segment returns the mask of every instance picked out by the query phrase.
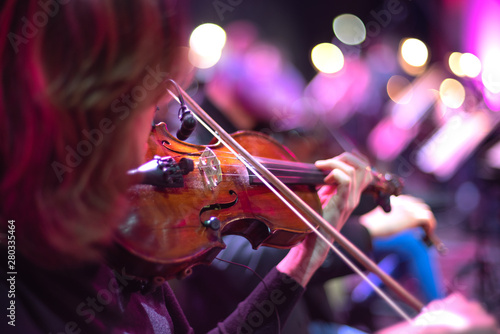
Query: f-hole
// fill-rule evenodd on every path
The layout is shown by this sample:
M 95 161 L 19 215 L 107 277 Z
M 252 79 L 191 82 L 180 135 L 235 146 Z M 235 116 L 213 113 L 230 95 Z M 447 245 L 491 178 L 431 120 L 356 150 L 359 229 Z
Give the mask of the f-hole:
M 203 223 L 202 217 L 202 214 L 208 211 L 216 210 L 222 210 L 227 209 L 237 204 L 238 200 L 238 196 L 236 192 L 232 190 L 229 190 L 229 194 L 235 196 L 234 200 L 231 201 L 226 203 L 218 203 L 210 204 L 205 206 L 201 209 L 199 214 L 200 222 Z

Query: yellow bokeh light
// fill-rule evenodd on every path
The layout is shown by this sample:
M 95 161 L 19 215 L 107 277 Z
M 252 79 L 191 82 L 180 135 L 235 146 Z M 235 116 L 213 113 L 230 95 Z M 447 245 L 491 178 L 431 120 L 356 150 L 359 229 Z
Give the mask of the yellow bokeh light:
M 390 99 L 396 103 L 401 104 L 408 104 L 412 97 L 412 93 L 411 84 L 409 80 L 402 76 L 398 75 L 394 75 L 388 80 L 387 87 L 387 92 Z
M 449 66 L 451 71 L 457 76 L 462 77 L 465 75 L 462 69 L 460 64 L 460 60 L 462 55 L 462 53 L 458 52 L 454 52 L 450 54 L 448 61 Z
M 454 109 L 458 108 L 462 105 L 465 100 L 465 89 L 462 84 L 458 81 L 454 79 L 449 78 L 442 81 L 439 90 L 439 95 L 441 100 L 443 104 L 450 108 L 454 108 Z
M 428 50 L 425 44 L 421 41 L 417 39 L 413 38 L 407 38 L 401 45 L 400 53 L 403 60 L 410 65 L 416 67 L 420 67 L 426 64 L 428 59 Z
M 342 14 L 334 19 L 333 24 L 333 29 L 335 34 L 340 41 L 345 44 L 350 45 L 356 45 L 361 43 L 365 40 L 366 36 L 366 30 L 365 26 L 361 20 L 356 16 L 352 14 Z
M 190 36 L 189 43 L 190 46 L 189 59 L 194 66 L 201 68 L 207 68 L 215 65 L 220 58 L 222 50 L 226 41 L 226 33 L 220 26 L 211 23 L 207 23 L 201 25 L 194 29 Z
M 322 43 L 317 45 L 312 49 L 311 54 L 311 59 L 313 64 L 318 71 L 325 73 L 335 73 L 339 71 L 343 68 L 344 62 L 344 57 L 341 50 L 336 46 L 330 43 Z

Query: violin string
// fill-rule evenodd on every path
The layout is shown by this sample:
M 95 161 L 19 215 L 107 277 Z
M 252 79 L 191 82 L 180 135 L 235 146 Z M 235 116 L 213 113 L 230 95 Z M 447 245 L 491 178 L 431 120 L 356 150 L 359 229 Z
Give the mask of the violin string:
M 266 161 L 271 163 L 278 164 L 283 166 L 287 166 L 296 170 L 300 168 L 304 170 L 308 170 L 315 169 L 314 164 L 310 163 L 306 163 L 294 161 L 275 159 L 268 158 L 256 157 L 257 159 L 262 161 L 263 164 L 266 164 Z M 240 160 L 230 152 L 219 151 L 217 156 L 228 160 Z M 201 155 L 205 150 L 197 150 L 188 153 L 190 154 L 197 154 Z M 169 155 L 172 157 L 183 157 L 186 155 L 185 153 L 181 154 L 174 151 L 171 151 L 177 153 L 176 155 Z M 163 146 L 167 149 L 169 147 Z
M 294 161 L 280 160 L 273 160 L 270 164 L 266 163 L 267 159 L 259 159 L 257 156 L 257 160 L 262 160 L 262 164 L 269 170 L 279 172 L 307 173 L 309 175 L 326 176 L 323 172 L 315 167 L 314 164 L 307 164 L 299 163 Z M 218 153 L 217 158 L 223 158 L 226 160 L 234 160 L 241 161 L 229 153 L 223 154 Z M 241 164 L 219 164 L 219 166 L 227 168 L 228 167 L 241 167 Z M 170 155 L 173 157 L 183 157 L 186 155 Z
M 269 167 L 266 169 L 277 172 L 281 171 L 286 172 L 284 171 L 299 173 L 301 172 L 306 173 L 309 175 L 325 176 L 321 170 L 317 169 L 298 169 L 291 166 L 287 170 L 288 165 L 296 163 L 297 162 L 283 160 L 283 168 Z M 222 152 L 222 154 L 218 153 L 217 157 L 222 157 L 227 160 L 235 160 L 239 161 L 239 159 L 235 157 L 231 154 Z M 220 164 L 219 166 L 226 168 L 231 167 L 241 167 L 241 164 Z M 176 155 L 169 155 L 173 158 L 178 157 L 185 157 L 185 155 L 178 154 Z M 221 175 L 240 175 L 238 174 L 230 174 L 224 173 Z M 202 153 L 202 151 L 197 151 L 191 153 Z M 263 165 L 265 166 L 266 164 L 264 161 Z M 313 163 L 309 165 L 314 166 Z
M 409 322 L 411 322 L 411 318 L 385 293 L 372 282 L 359 268 L 335 247 L 331 241 L 326 237 L 314 226 L 288 201 L 284 198 L 282 194 L 276 189 L 247 161 L 220 137 L 220 135 L 204 122 L 197 114 L 193 112 L 193 115 L 199 123 L 225 146 L 230 151 L 250 170 L 260 179 L 263 184 L 267 186 L 269 190 L 273 192 L 284 204 L 288 206 L 290 210 L 310 228 L 315 232 L 317 236 L 325 242 L 342 260 L 368 284 L 376 291 L 378 295 L 382 298 L 404 319 Z M 167 89 L 168 92 L 177 100 L 178 100 L 172 92 Z
M 325 176 L 322 171 L 315 169 L 311 169 L 311 167 L 307 167 L 307 165 L 314 166 L 313 164 L 309 164 L 299 163 L 294 161 L 278 160 L 279 161 L 274 163 L 282 163 L 283 168 L 267 167 L 267 169 L 275 173 L 280 172 L 290 172 L 298 174 L 301 172 L 306 173 L 310 177 L 318 177 L 318 179 Z M 434 245 L 440 255 L 445 255 L 447 251 L 446 247 L 438 237 L 434 235 L 428 235 L 425 230 L 424 242 Z M 222 157 L 227 160 L 239 160 L 231 154 L 226 152 L 219 152 L 217 156 Z M 298 182 L 294 184 L 303 184 L 316 185 L 323 184 L 323 182 L 316 181 L 312 181 L 309 178 L 308 182 L 302 183 Z M 238 168 L 242 165 L 236 164 L 220 164 L 220 166 L 225 168 L 232 167 Z M 220 176 L 240 176 L 240 173 L 221 173 Z M 299 170 L 294 166 L 287 170 L 287 167 L 292 164 L 300 166 L 306 165 L 303 170 Z M 178 154 L 170 156 L 174 157 L 184 157 L 184 155 Z M 191 152 L 201 154 L 202 150 Z M 377 174 L 373 172 L 373 176 L 379 179 Z M 265 161 L 263 165 L 266 165 Z

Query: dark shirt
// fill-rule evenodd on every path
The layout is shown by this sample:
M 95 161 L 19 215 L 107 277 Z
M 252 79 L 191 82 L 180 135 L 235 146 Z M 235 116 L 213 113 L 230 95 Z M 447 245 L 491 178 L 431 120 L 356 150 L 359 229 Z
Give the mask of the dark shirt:
M 237 307 L 239 301 L 245 298 L 261 280 L 251 271 L 242 267 L 216 260 L 211 266 L 199 266 L 194 268 L 192 275 L 179 282 L 173 287 L 178 297 L 183 310 L 197 332 L 202 333 L 213 327 L 219 319 L 223 319 Z M 327 322 L 335 322 L 333 311 L 330 306 L 323 285 L 327 280 L 353 273 L 350 269 L 335 253 L 330 252 L 326 260 L 311 279 L 303 296 L 294 309 L 288 321 L 282 329 L 282 333 L 293 334 L 301 334 L 308 333 L 308 326 L 311 320 L 317 320 Z M 224 240 L 228 247 L 219 254 L 219 258 L 246 265 L 262 276 L 270 270 L 287 254 L 288 250 L 265 247 L 253 250 L 249 242 L 241 236 L 228 236 Z M 366 228 L 354 218 L 347 222 L 341 232 L 359 248 L 366 253 L 371 253 L 371 238 Z M 344 250 L 340 250 L 352 260 L 353 260 Z M 359 269 L 361 264 L 356 263 Z
M 46 334 L 75 333 L 194 333 L 167 282 L 150 293 L 144 293 L 142 284 L 119 271 L 113 270 L 105 265 L 91 265 L 76 269 L 53 271 L 43 269 L 21 259 L 17 255 L 15 282 L 14 286 L 10 285 L 5 264 L 1 264 L 2 278 L 0 284 L 0 309 L 5 310 L 0 323 L 0 333 Z M 274 269 L 265 277 L 265 284 L 260 284 L 244 302 L 240 303 L 235 311 L 213 329 L 209 333 L 274 333 L 281 327 L 304 290 L 299 284 L 288 276 Z M 5 316 L 11 300 L 15 300 L 15 327 L 7 323 L 12 320 Z M 15 288 L 15 299 L 7 298 L 8 293 Z M 5 249 L 1 248 L 2 254 L 6 254 Z M 215 303 L 206 307 L 216 307 Z

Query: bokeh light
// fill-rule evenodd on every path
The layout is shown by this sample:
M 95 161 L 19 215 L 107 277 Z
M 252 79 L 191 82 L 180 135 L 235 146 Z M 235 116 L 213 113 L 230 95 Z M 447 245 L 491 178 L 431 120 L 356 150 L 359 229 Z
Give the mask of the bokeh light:
M 448 61 L 449 67 L 453 74 L 454 74 L 459 77 L 463 77 L 465 75 L 461 67 L 460 62 L 460 58 L 461 60 L 462 53 L 458 52 L 454 52 L 450 54 Z
M 344 57 L 341 50 L 336 46 L 330 43 L 322 43 L 317 45 L 312 49 L 311 54 L 311 59 L 313 64 L 317 70 L 321 72 L 330 74 L 335 73 L 339 71 L 343 68 L 344 64 Z
M 220 26 L 210 23 L 206 23 L 195 28 L 191 34 L 189 41 L 190 48 L 189 57 L 190 62 L 195 66 L 199 68 L 208 68 L 213 66 L 217 63 L 221 56 L 221 53 L 226 41 L 226 33 Z
M 415 67 L 420 67 L 426 64 L 428 59 L 428 50 L 426 45 L 421 41 L 417 39 L 413 38 L 407 38 L 401 45 L 401 51 L 400 49 L 402 59 L 408 64 Z
M 439 95 L 441 100 L 443 104 L 450 108 L 456 109 L 460 107 L 463 103 L 465 99 L 465 89 L 462 84 L 458 81 L 454 79 L 449 78 L 442 81 L 439 90 Z
M 470 53 L 465 53 L 460 56 L 459 64 L 461 69 L 461 70 L 464 74 L 465 75 L 472 78 L 476 77 L 480 74 L 481 70 L 481 63 L 478 57 Z
M 387 85 L 387 92 L 390 99 L 396 103 L 401 104 L 405 104 L 409 103 L 412 97 L 411 83 L 408 79 L 402 76 L 398 75 L 394 75 L 388 80 Z
M 349 45 L 356 45 L 361 43 L 365 40 L 366 36 L 366 30 L 365 26 L 361 20 L 356 16 L 352 14 L 343 14 L 336 17 L 333 22 L 333 30 L 338 39 L 343 43 Z
M 484 85 L 487 90 L 492 93 L 496 94 L 500 93 L 500 64 L 498 60 L 500 56 L 500 52 L 490 52 L 484 61 L 484 66 L 481 78 Z

